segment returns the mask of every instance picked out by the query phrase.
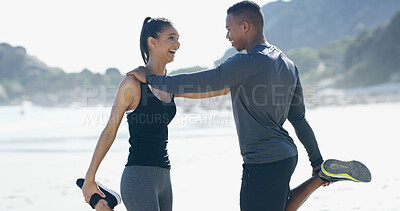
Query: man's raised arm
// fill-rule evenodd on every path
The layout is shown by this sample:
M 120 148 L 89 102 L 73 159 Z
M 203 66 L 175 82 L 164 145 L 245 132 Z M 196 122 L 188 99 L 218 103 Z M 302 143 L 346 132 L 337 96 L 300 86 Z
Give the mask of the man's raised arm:
M 164 76 L 148 74 L 145 75 L 146 82 L 155 88 L 162 90 L 166 92 L 175 94 L 198 93 L 217 91 L 236 86 L 240 84 L 246 80 L 249 72 L 250 67 L 249 66 L 248 55 L 244 54 L 237 54 L 219 66 L 214 69 L 188 74 L 183 74 L 172 76 Z M 135 71 L 128 74 L 134 74 L 140 81 L 143 76 L 143 72 Z

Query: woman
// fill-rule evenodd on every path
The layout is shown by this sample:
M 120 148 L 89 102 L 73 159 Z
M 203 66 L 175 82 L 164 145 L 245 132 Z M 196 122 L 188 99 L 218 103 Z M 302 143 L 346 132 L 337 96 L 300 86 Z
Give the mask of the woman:
M 122 199 L 128 211 L 132 210 L 139 211 L 172 211 L 172 193 L 170 177 L 170 163 L 166 147 L 168 138 L 168 131 L 167 126 L 175 116 L 176 109 L 173 97 L 200 98 L 207 98 L 227 94 L 230 89 L 207 93 L 178 95 L 174 96 L 153 88 L 146 84 L 142 83 L 132 76 L 127 76 L 120 83 L 109 120 L 99 139 L 82 188 L 87 203 L 95 193 L 105 197 L 99 189 L 95 180 L 96 171 L 114 141 L 118 128 L 125 112 L 127 113 L 130 136 L 129 141 L 131 145 L 127 163 L 121 179 L 121 191 Z M 172 23 L 164 18 L 153 18 L 147 17 L 144 21 L 140 38 L 141 53 L 148 73 L 162 75 L 166 74 L 166 64 L 174 61 L 175 53 L 180 48 L 179 34 Z M 112 210 L 102 198 L 96 206 L 96 210 Z

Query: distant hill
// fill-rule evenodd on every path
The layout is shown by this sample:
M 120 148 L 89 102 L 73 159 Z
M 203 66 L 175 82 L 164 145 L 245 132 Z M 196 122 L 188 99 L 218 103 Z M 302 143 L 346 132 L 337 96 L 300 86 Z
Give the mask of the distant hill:
M 320 48 L 333 41 L 351 35 L 356 35 L 365 30 L 386 22 L 400 9 L 400 1 L 396 0 L 294 0 L 290 1 L 281 1 L 273 2 L 262 7 L 262 10 L 265 16 L 265 33 L 268 41 L 276 45 L 283 50 L 304 47 Z
M 293 0 L 291 1 L 278 1 L 267 4 L 261 8 L 265 17 L 265 23 L 264 32 L 267 39 L 270 43 L 275 45 L 284 51 L 304 47 L 309 47 L 318 49 L 336 40 L 349 36 L 356 35 L 365 30 L 370 29 L 389 20 L 400 7 L 400 0 Z M 228 58 L 237 53 L 232 47 L 227 51 L 223 57 L 215 62 L 216 66 Z
M 299 68 L 302 79 L 305 83 L 320 84 L 325 84 L 329 78 L 330 85 L 339 88 L 348 88 L 369 86 L 384 83 L 392 82 L 399 83 L 400 79 L 400 9 L 393 17 L 389 23 L 365 31 L 357 36 L 349 37 L 334 42 L 318 50 L 310 48 L 301 48 L 287 51 L 286 55 L 294 61 Z
M 385 82 L 400 82 L 400 10 L 392 19 L 390 23 L 384 26 L 379 27 L 373 30 L 368 30 L 357 36 L 354 42 L 351 42 L 346 51 L 343 60 L 345 68 L 344 78 L 338 84 L 347 87 L 372 85 Z
M 104 75 L 97 73 L 93 73 L 89 70 L 85 69 L 78 73 L 65 73 L 62 69 L 58 68 L 49 67 L 44 63 L 33 56 L 28 55 L 26 51 L 23 47 L 14 47 L 5 43 L 0 43 L 0 104 L 19 104 L 23 101 L 29 101 L 39 105 L 68 105 L 72 103 L 95 104 L 110 104 L 104 100 L 111 101 L 106 97 L 113 98 L 107 95 L 107 89 L 115 88 L 121 80 L 122 76 L 117 68 L 109 68 Z

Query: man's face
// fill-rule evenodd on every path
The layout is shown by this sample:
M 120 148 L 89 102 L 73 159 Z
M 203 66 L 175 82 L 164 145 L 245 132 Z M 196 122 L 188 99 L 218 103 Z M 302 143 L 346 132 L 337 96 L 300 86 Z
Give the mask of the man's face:
M 244 44 L 244 30 L 242 25 L 240 24 L 238 24 L 238 20 L 237 19 L 234 15 L 230 14 L 229 13 L 226 19 L 226 27 L 227 31 L 226 38 L 230 41 L 232 45 L 237 51 L 241 51 L 245 49 Z

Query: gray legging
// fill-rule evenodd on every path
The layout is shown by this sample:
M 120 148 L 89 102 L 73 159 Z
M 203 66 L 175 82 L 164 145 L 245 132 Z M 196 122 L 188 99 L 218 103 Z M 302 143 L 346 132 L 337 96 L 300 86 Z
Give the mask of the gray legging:
M 170 176 L 170 170 L 165 168 L 150 166 L 141 166 L 134 165 L 130 166 L 126 166 L 122 175 L 121 182 L 121 193 L 123 202 L 128 211 L 172 211 L 172 192 Z

